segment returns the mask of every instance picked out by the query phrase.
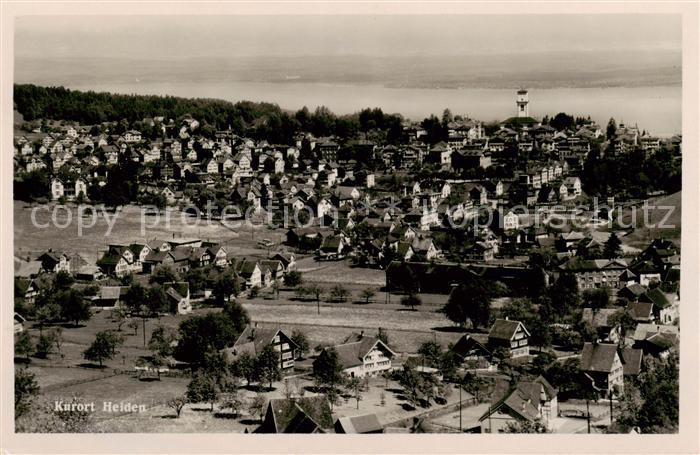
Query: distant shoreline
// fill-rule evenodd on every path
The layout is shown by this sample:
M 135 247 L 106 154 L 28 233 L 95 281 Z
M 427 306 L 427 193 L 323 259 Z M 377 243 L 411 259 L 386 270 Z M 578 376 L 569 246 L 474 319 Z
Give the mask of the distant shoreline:
M 154 83 L 143 79 L 139 82 L 104 83 L 38 83 L 43 86 L 63 86 L 72 90 L 141 95 L 172 96 L 187 98 L 214 99 L 235 102 L 243 100 L 276 104 L 290 113 L 306 106 L 312 110 L 318 106 L 326 106 L 338 115 L 352 114 L 368 107 L 379 107 L 386 112 L 400 114 L 405 118 L 419 121 L 433 114 L 440 115 L 446 107 L 456 114 L 465 115 L 485 122 L 500 121 L 515 114 L 512 88 L 400 88 L 388 88 L 379 84 L 312 83 L 296 80 L 285 83 L 258 82 L 242 83 L 210 83 L 182 82 Z M 682 86 L 658 85 L 650 87 L 530 88 L 531 112 L 536 118 L 554 115 L 561 111 L 571 115 L 588 116 L 600 124 L 606 124 L 611 116 L 620 122 L 631 122 L 659 137 L 669 137 L 682 131 L 681 114 Z

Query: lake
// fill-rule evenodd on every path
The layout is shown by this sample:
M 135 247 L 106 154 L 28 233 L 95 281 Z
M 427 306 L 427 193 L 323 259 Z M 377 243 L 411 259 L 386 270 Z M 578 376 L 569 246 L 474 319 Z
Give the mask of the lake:
M 323 104 L 338 114 L 353 113 L 365 107 L 380 107 L 386 112 L 396 112 L 412 119 L 421 119 L 433 113 L 439 116 L 446 107 L 455 113 L 486 121 L 502 120 L 515 114 L 515 89 L 490 89 L 392 88 L 379 85 L 356 85 L 293 82 L 238 82 L 228 81 L 201 83 L 189 82 L 164 82 L 160 81 L 134 82 L 118 83 L 66 84 L 71 89 L 104 91 L 120 93 L 149 94 L 217 98 L 232 101 L 246 100 L 276 103 L 285 109 L 296 110 L 305 105 L 312 109 Z M 614 117 L 617 121 L 632 124 L 660 136 L 669 136 L 681 132 L 682 90 L 680 86 L 643 86 L 635 87 L 537 89 L 530 91 L 530 114 L 535 117 L 552 116 L 559 112 L 580 116 L 589 116 L 604 127 L 610 117 Z

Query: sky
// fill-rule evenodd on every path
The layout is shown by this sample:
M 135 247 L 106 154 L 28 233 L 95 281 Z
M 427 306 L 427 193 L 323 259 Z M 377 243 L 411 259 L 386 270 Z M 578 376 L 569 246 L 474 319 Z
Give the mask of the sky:
M 501 54 L 533 52 L 561 52 L 619 50 L 681 50 L 681 19 L 679 15 L 627 15 L 521 15 L 383 16 L 50 16 L 28 16 L 16 18 L 15 27 L 15 57 L 22 58 L 65 57 L 82 58 L 119 58 L 165 60 L 200 57 L 337 55 L 406 56 L 431 54 L 456 55 Z

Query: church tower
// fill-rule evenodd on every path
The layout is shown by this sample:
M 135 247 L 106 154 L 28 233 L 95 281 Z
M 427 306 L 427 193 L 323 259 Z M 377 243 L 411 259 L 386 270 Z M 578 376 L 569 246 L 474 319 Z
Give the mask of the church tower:
M 517 91 L 516 103 L 517 105 L 517 117 L 529 117 L 529 113 L 528 104 L 529 103 L 528 96 L 528 90 L 522 89 Z

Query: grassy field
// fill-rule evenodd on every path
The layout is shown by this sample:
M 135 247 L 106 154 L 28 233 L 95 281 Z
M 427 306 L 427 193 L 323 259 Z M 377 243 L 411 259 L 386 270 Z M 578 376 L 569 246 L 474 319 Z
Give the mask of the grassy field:
M 655 199 L 649 200 L 649 205 L 656 207 L 650 209 L 648 217 L 650 224 L 656 226 L 663 221 L 664 225 L 675 226 L 671 228 L 644 227 L 644 212 L 641 208 L 636 211 L 636 222 L 640 227 L 623 239 L 623 243 L 634 247 L 643 248 L 655 237 L 662 237 L 670 240 L 680 246 L 681 232 L 682 200 L 682 192 L 678 192 L 673 194 Z M 628 213 L 621 218 L 625 224 L 629 224 L 632 219 L 632 214 Z M 669 215 L 669 209 L 662 207 L 673 207 L 672 211 Z
M 350 284 L 360 284 L 368 286 L 382 287 L 386 285 L 385 271 L 378 269 L 351 267 L 349 260 L 341 261 L 316 262 L 313 258 L 309 257 L 297 261 L 297 269 L 304 273 L 304 280 L 325 283 L 341 284 L 345 285 Z
M 318 315 L 316 302 L 245 300 L 241 301 L 254 321 L 270 325 L 278 324 L 291 330 L 296 328 L 305 332 L 312 345 L 340 343 L 351 334 L 363 331 L 368 335 L 375 335 L 379 327 L 387 330 L 391 347 L 399 352 L 414 352 L 423 341 L 435 340 L 446 346 L 457 341 L 462 334 L 442 314 L 437 312 L 439 307 L 435 304 L 426 304 L 415 311 L 411 311 L 398 305 L 399 296 L 392 296 L 392 304 L 377 303 L 368 305 L 360 304 L 334 304 L 322 303 Z

